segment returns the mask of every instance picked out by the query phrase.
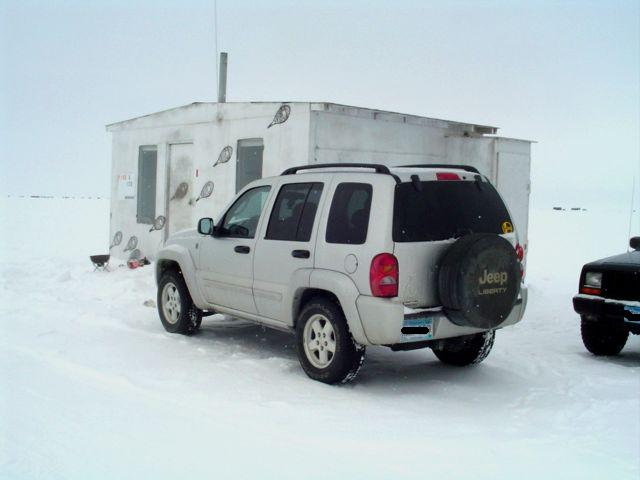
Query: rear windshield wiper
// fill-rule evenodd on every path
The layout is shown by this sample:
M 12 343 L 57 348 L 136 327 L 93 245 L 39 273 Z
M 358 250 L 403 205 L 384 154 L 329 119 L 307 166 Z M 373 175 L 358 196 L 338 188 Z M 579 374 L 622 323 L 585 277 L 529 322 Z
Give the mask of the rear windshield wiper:
M 417 192 L 421 192 L 423 189 L 422 183 L 420 180 L 419 176 L 415 174 L 414 174 L 410 176 L 412 183 L 412 184 L 414 188 Z
M 482 184 L 483 182 L 481 175 L 475 175 L 474 178 L 474 182 L 479 191 L 482 192 L 483 190 Z

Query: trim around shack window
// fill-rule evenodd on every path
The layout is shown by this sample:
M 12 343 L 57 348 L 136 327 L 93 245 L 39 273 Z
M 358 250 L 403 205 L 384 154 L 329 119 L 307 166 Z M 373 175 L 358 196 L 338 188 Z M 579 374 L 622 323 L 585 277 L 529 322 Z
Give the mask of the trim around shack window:
M 137 223 L 148 224 L 153 224 L 156 216 L 156 201 L 157 179 L 157 145 L 139 146 L 138 163 L 138 169 L 137 192 L 136 196 L 137 202 L 137 211 L 136 213 Z
M 249 138 L 245 139 L 239 139 L 237 143 L 236 156 L 236 193 L 243 189 L 246 185 L 255 180 L 262 178 L 263 163 L 264 143 L 263 138 Z

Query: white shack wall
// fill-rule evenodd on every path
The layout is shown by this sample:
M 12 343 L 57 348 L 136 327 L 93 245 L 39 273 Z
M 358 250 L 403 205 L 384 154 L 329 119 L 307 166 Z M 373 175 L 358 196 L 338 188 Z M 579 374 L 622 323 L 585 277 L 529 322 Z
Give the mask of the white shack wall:
M 442 128 L 387 121 L 379 119 L 356 117 L 329 112 L 313 111 L 311 115 L 312 155 L 313 161 L 319 163 L 348 162 L 377 163 L 388 165 L 394 165 L 428 163 L 444 163 L 446 155 L 445 135 L 446 129 Z
M 512 215 L 513 221 L 525 250 L 528 250 L 529 205 L 531 186 L 530 172 L 531 160 L 531 142 L 516 139 L 502 138 L 495 138 L 496 175 L 495 182 L 498 189 L 508 205 Z
M 280 174 L 288 166 L 308 163 L 309 116 L 308 104 L 289 104 L 291 108 L 290 117 L 286 122 L 267 128 L 281 104 L 222 104 L 219 115 L 216 105 L 202 104 L 145 117 L 111 127 L 113 135 L 110 236 L 112 240 L 116 232 L 122 232 L 122 244 L 111 249 L 111 254 L 119 258 L 128 258 L 129 252 L 124 251 L 130 236 L 137 236 L 140 253 L 152 259 L 164 241 L 165 230 L 149 232 L 151 225 L 138 223 L 136 218 L 137 208 L 137 179 L 139 146 L 157 145 L 156 216 L 167 214 L 167 193 L 166 167 L 169 154 L 169 145 L 176 143 L 193 143 L 194 166 L 192 187 L 183 201 L 195 200 L 204 184 L 210 180 L 214 182 L 214 190 L 211 197 L 193 203 L 188 210 L 191 214 L 191 224 L 195 227 L 198 219 L 207 216 L 217 218 L 235 194 L 237 151 L 238 139 L 262 138 L 264 142 L 263 163 L 263 177 Z M 125 199 L 120 197 L 118 191 L 118 175 L 131 174 L 134 182 L 133 198 Z M 233 148 L 232 158 L 226 163 L 213 167 L 221 151 L 226 145 Z
M 482 174 L 486 176 L 493 182 L 495 182 L 494 164 L 495 150 L 495 138 L 491 137 L 477 137 L 449 136 L 445 139 L 446 143 L 446 161 L 444 163 L 471 165 L 477 168 Z
M 397 114 L 381 115 L 376 118 L 366 118 L 325 111 L 311 111 L 311 137 L 310 154 L 313 162 L 321 163 L 346 162 L 379 163 L 391 166 L 398 165 L 434 163 L 472 165 L 491 180 L 503 197 L 510 210 L 521 241 L 526 247 L 528 235 L 529 190 L 530 174 L 530 142 L 496 137 L 464 136 L 463 126 L 456 123 L 449 124 L 445 121 L 434 121 L 431 125 L 399 122 Z M 387 121 L 387 117 L 394 118 L 396 121 Z M 499 163 L 502 176 L 498 175 Z

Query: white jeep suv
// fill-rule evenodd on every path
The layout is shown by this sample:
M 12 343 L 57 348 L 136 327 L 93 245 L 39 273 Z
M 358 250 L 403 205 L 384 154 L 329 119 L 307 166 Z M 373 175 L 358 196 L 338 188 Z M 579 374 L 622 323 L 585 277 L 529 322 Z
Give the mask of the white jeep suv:
M 393 167 L 371 164 L 320 164 L 287 169 L 281 176 L 261 179 L 248 185 L 239 193 L 216 224 L 211 218 L 200 219 L 197 230 L 182 231 L 170 237 L 157 257 L 158 313 L 167 332 L 190 334 L 198 330 L 202 317 L 216 312 L 296 333 L 299 361 L 309 377 L 329 384 L 353 380 L 363 363 L 366 345 L 382 345 L 398 351 L 430 347 L 442 362 L 460 366 L 481 362 L 491 350 L 496 329 L 516 323 L 523 317 L 527 291 L 522 282 L 522 252 L 507 208 L 495 188 L 471 166 L 425 165 Z

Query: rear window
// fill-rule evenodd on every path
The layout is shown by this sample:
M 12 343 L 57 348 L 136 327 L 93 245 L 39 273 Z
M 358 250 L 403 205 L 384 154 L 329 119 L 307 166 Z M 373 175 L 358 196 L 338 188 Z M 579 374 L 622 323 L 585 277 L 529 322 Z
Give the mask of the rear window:
M 502 234 L 505 222 L 511 223 L 511 219 L 504 203 L 493 186 L 486 182 L 456 181 L 428 181 L 416 183 L 402 183 L 397 186 L 395 194 L 393 236 L 395 242 L 411 242 L 444 240 L 461 236 L 468 233 L 489 233 Z

